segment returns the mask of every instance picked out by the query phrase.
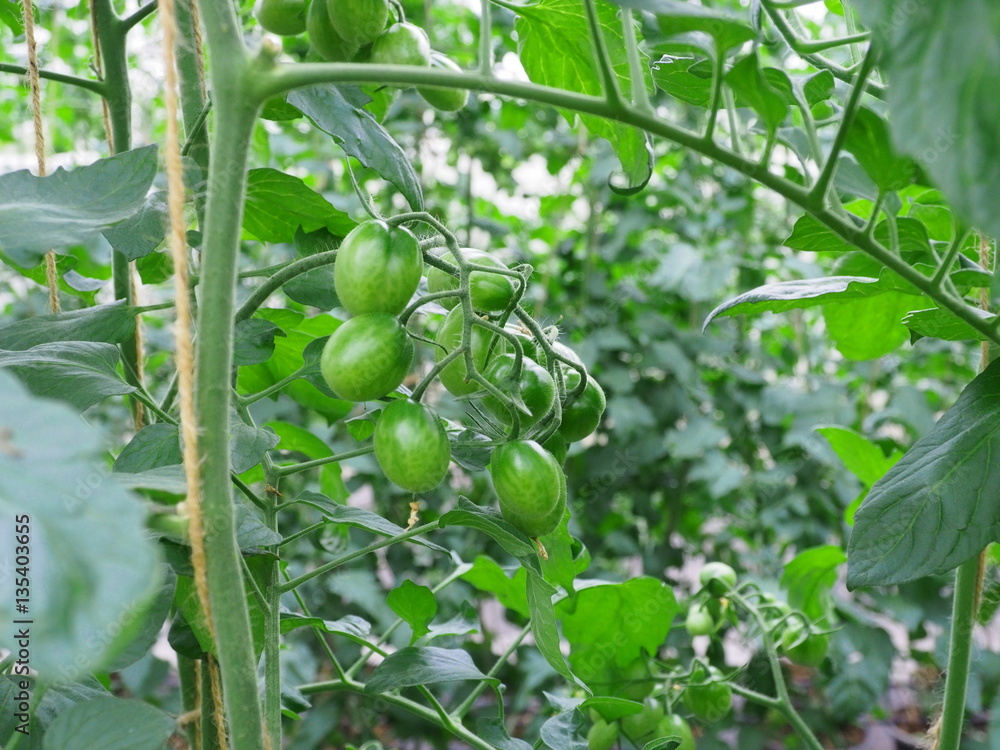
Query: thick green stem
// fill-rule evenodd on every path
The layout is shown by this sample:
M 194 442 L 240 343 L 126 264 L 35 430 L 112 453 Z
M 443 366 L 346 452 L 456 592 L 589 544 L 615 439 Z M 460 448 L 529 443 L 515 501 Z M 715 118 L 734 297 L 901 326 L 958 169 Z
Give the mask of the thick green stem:
M 967 686 L 971 661 L 972 633 L 976 621 L 977 595 L 980 561 L 978 555 L 956 569 L 948 668 L 946 677 L 943 710 L 938 738 L 935 750 L 959 750 L 965 714 Z
M 202 179 L 208 174 L 209 148 L 207 130 L 201 125 L 206 107 L 206 99 L 201 55 L 198 49 L 192 0 L 177 0 L 176 11 L 179 42 L 176 48 L 177 65 L 180 87 L 180 99 L 185 135 L 185 153 L 196 163 Z M 200 225 L 204 220 L 205 196 L 203 185 L 193 185 L 194 202 Z
M 182 707 L 184 713 L 186 714 L 201 708 L 198 704 L 198 695 L 199 687 L 195 660 L 178 654 L 178 674 L 180 682 Z M 184 730 L 191 748 L 197 747 L 196 738 L 198 731 L 197 721 L 191 721 L 184 725 Z
M 275 556 L 267 567 L 264 583 L 264 592 L 267 602 L 265 621 L 264 646 L 264 714 L 265 726 L 270 738 L 270 744 L 273 749 L 282 747 L 281 732 L 280 615 L 280 561 L 277 556 L 279 552 L 276 546 L 274 550 Z M 263 519 L 268 528 L 278 533 L 278 510 L 280 499 L 278 488 L 280 480 L 270 456 L 265 454 L 264 462 L 267 491 L 267 506 Z

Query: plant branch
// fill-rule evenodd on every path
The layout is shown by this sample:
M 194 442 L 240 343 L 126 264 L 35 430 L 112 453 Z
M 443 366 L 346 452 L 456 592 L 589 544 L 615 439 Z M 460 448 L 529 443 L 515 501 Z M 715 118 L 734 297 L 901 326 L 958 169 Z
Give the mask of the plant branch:
M 979 571 L 981 556 L 977 555 L 956 569 L 948 665 L 946 676 L 943 709 L 938 737 L 933 750 L 959 750 L 964 722 L 967 687 L 971 661 L 972 631 L 975 624 Z
M 371 445 L 336 455 L 275 468 L 279 477 L 284 477 L 331 463 L 336 463 L 347 459 L 372 453 L 374 449 Z
M 151 0 L 129 16 L 122 19 L 122 28 L 127 31 L 144 20 L 157 10 L 158 6 L 157 0 Z
M 235 322 L 239 322 L 250 318 L 257 309 L 266 301 L 268 297 L 283 285 L 295 277 L 315 268 L 333 263 L 336 257 L 337 250 L 330 250 L 303 258 L 285 266 L 276 273 L 268 278 L 253 292 L 236 313 Z
M 523 640 L 531 631 L 531 622 L 529 621 L 498 658 L 487 674 L 487 678 L 494 678 L 499 672 L 519 646 Z M 458 707 L 451 714 L 454 719 L 459 720 L 471 709 L 477 698 L 488 688 L 488 682 L 480 681 Z
M 106 86 L 104 82 L 46 70 L 40 68 L 38 72 L 40 78 L 78 87 L 92 92 L 102 96 L 106 94 Z M 0 63 L 0 72 L 10 73 L 20 75 L 27 75 L 27 68 L 22 66 L 8 63 Z

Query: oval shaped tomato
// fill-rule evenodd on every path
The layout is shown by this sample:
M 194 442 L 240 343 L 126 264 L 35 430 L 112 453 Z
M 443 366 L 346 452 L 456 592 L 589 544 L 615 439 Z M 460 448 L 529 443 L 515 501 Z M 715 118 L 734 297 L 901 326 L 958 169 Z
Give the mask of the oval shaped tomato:
M 310 2 L 306 18 L 306 28 L 311 45 L 320 57 L 327 61 L 334 62 L 348 62 L 357 54 L 359 48 L 340 37 L 333 27 L 329 15 L 326 1 L 320 0 Z
M 429 40 L 425 32 L 419 26 L 404 22 L 394 24 L 382 33 L 373 43 L 371 51 L 370 62 L 374 64 L 429 66 L 431 58 L 431 48 Z
M 779 646 L 784 655 L 793 662 L 801 666 L 813 668 L 818 667 L 825 659 L 830 641 L 829 634 L 811 632 L 797 616 L 786 621 L 786 626 L 781 636 Z
M 469 96 L 468 91 L 464 89 L 441 87 L 418 87 L 417 91 L 424 100 L 433 107 L 443 112 L 455 112 L 463 108 L 467 104 Z M 456 63 L 446 56 L 433 52 L 431 60 L 431 67 L 454 72 L 462 72 L 461 67 Z
M 490 312 L 505 310 L 510 303 L 515 293 L 515 281 L 510 277 L 483 271 L 472 271 L 469 278 L 471 303 L 474 309 Z M 451 291 L 459 289 L 459 278 L 433 266 L 427 275 L 429 292 Z M 506 265 L 486 252 L 472 248 L 459 248 L 462 257 L 472 263 L 498 268 L 507 269 Z M 453 258 L 446 248 L 439 248 L 431 251 L 451 262 Z M 458 304 L 458 297 L 441 299 L 442 306 L 450 308 Z
M 382 33 L 388 20 L 389 10 L 388 0 L 325 0 L 328 14 L 333 28 L 343 40 L 353 46 L 360 47 L 374 42 Z
M 711 613 L 701 602 L 695 602 L 689 607 L 685 622 L 685 628 L 691 636 L 709 635 L 715 631 L 715 623 Z
M 675 750 L 696 750 L 695 740 L 689 724 L 681 717 L 675 714 L 671 714 L 663 718 L 656 728 L 657 738 L 668 738 L 672 736 L 679 738 L 681 743 Z
M 622 732 L 634 741 L 640 741 L 655 731 L 658 725 L 665 715 L 664 707 L 660 701 L 653 699 L 645 699 L 643 711 L 624 717 L 621 721 Z
M 439 361 L 460 346 L 464 323 L 464 315 L 461 307 L 456 307 L 447 315 L 437 331 L 435 342 L 441 346 L 435 348 L 435 360 Z M 459 356 L 445 367 L 438 375 L 443 386 L 453 395 L 460 396 L 471 394 L 483 389 L 479 382 L 471 379 L 466 380 L 467 370 L 464 356 Z M 496 335 L 481 326 L 472 325 L 471 348 L 473 361 L 477 369 L 481 372 L 485 369 L 490 351 L 490 345 Z
M 403 227 L 389 227 L 384 221 L 366 221 L 355 228 L 347 235 L 338 250 L 334 268 L 334 286 L 341 304 L 352 316 L 375 312 L 381 312 L 395 315 L 402 311 L 415 293 L 423 272 L 423 257 L 415 237 Z
M 587 750 L 612 750 L 618 738 L 620 731 L 619 726 L 617 722 L 608 722 L 598 718 L 587 733 Z
M 534 441 L 518 440 L 506 443 L 494 449 L 488 468 L 499 499 L 501 512 L 507 521 L 530 537 L 534 538 L 550 532 L 557 526 L 562 514 L 559 501 L 565 502 L 565 477 L 555 458 Z M 558 514 L 553 523 L 553 517 L 558 510 Z
M 393 391 L 402 383 L 412 362 L 414 349 L 406 329 L 394 316 L 384 313 L 371 313 L 352 318 L 340 326 L 330 337 L 324 347 L 320 362 L 321 373 L 332 390 L 342 399 L 359 402 L 380 398 Z
M 702 586 L 707 587 L 714 596 L 722 596 L 737 585 L 737 574 L 731 566 L 721 562 L 714 561 L 705 564 L 699 572 L 699 580 Z
M 567 441 L 558 430 L 542 443 L 542 447 L 554 456 L 560 465 L 564 465 L 567 456 L 568 446 Z
M 518 392 L 529 413 L 525 413 L 518 408 L 519 421 L 522 430 L 529 428 L 550 410 L 555 400 L 555 383 L 548 371 L 529 358 L 522 356 L 520 377 L 516 382 L 513 378 L 516 359 L 514 354 L 500 354 L 493 358 L 484 373 L 484 377 L 502 392 L 510 394 Z M 483 400 L 483 406 L 504 425 L 510 425 L 513 420 L 508 408 L 499 398 L 488 394 Z
M 408 400 L 396 400 L 384 408 L 374 431 L 374 450 L 376 458 L 385 475 L 393 482 L 404 489 L 417 493 L 427 491 L 438 485 L 447 473 L 451 456 L 450 444 L 444 426 L 434 411 L 424 405 Z
M 724 681 L 723 675 L 715 668 L 710 668 L 704 683 L 691 685 L 684 690 L 684 700 L 692 714 L 697 718 L 706 722 L 715 722 L 729 714 L 732 708 L 732 690 L 728 683 Z
M 300 34 L 306 31 L 307 0 L 261 0 L 256 16 L 259 23 L 266 31 L 283 36 L 292 36 Z
M 564 407 L 560 429 L 567 441 L 574 442 L 581 440 L 595 431 L 599 425 L 606 407 L 606 397 L 603 390 L 594 378 L 588 375 L 584 391 L 569 405 Z M 565 371 L 565 386 L 567 394 L 572 393 L 580 384 L 580 374 L 576 369 L 567 367 Z

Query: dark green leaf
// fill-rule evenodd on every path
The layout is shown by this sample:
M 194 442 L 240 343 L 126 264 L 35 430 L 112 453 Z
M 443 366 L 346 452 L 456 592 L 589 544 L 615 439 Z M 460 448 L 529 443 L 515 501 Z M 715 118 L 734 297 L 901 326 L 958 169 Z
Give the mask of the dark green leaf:
M 476 505 L 464 497 L 460 497 L 457 509 L 450 511 L 442 516 L 439 521 L 441 527 L 456 525 L 474 528 L 490 536 L 507 552 L 520 561 L 529 572 L 541 577 L 541 570 L 536 549 L 527 537 L 504 520 L 498 511 Z
M 356 641 L 364 643 L 371 632 L 371 624 L 362 618 L 354 615 L 348 615 L 343 618 L 333 621 L 325 620 L 315 617 L 308 617 L 295 613 L 283 610 L 281 614 L 281 622 L 280 629 L 282 634 L 301 627 L 308 627 L 330 633 L 344 635 Z
M 855 525 L 848 548 L 848 587 L 890 585 L 947 572 L 976 555 L 1000 534 L 1000 508 L 990 500 L 1000 489 L 1000 465 L 991 458 L 1000 446 L 1000 361 L 993 363 L 967 386 L 953 407 L 873 487 L 855 517 Z
M 498 750 L 532 750 L 532 745 L 522 740 L 510 737 L 503 722 L 497 718 L 482 718 L 477 721 L 476 726 L 477 733 L 480 737 Z
M 59 713 L 75 704 L 86 702 L 110 695 L 104 686 L 92 677 L 88 676 L 77 682 L 59 683 L 47 686 L 39 703 L 33 709 L 30 724 L 31 739 L 40 746 L 44 735 L 44 729 L 48 727 Z M 18 711 L 16 698 L 21 689 L 20 682 L 25 677 L 10 674 L 0 676 L 0 744 L 6 747 L 19 722 L 14 715 Z M 29 677 L 30 690 L 33 694 L 39 685 L 35 677 Z
M 680 736 L 674 735 L 666 737 L 659 738 L 646 743 L 641 750 L 677 750 L 684 744 L 684 740 Z
M 108 696 L 73 705 L 61 712 L 47 729 L 42 750 L 92 750 L 99 747 L 103 750 L 160 750 L 174 731 L 175 719 L 154 706 L 138 701 Z
M 137 213 L 118 224 L 101 232 L 114 249 L 130 260 L 136 260 L 153 252 L 164 240 L 167 223 L 166 195 L 161 191 L 150 195 Z
M 269 430 L 248 426 L 234 414 L 231 416 L 230 439 L 231 465 L 234 473 L 240 474 L 257 465 L 262 460 L 265 453 L 276 446 L 281 438 Z
M 112 344 L 122 343 L 132 337 L 135 331 L 135 308 L 129 307 L 120 302 L 50 315 L 43 315 L 14 322 L 0 328 L 0 349 L 12 351 L 23 351 L 40 344 L 62 341 L 78 341 L 101 342 Z
M 0 351 L 0 368 L 8 368 L 19 377 L 33 395 L 67 401 L 81 411 L 109 396 L 131 393 L 136 389 L 123 381 L 116 368 L 119 357 L 118 349 L 112 344 L 69 341 L 38 345 L 27 350 L 14 352 Z
M 667 35 L 682 34 L 697 31 L 710 35 L 724 51 L 756 38 L 756 34 L 746 22 L 735 15 L 716 9 L 677 0 L 611 0 L 616 5 L 646 11 L 657 15 L 661 30 Z
M 240 504 L 235 506 L 236 534 L 238 546 L 245 551 L 279 544 L 282 540 L 281 534 L 267 527 L 246 505 Z
M 855 246 L 840 237 L 808 214 L 797 219 L 791 235 L 782 243 L 789 248 L 806 251 L 849 252 L 856 250 Z M 930 241 L 925 227 L 920 221 L 906 217 L 900 217 L 895 220 L 900 252 L 930 255 Z M 873 234 L 875 239 L 884 246 L 890 246 L 890 228 L 887 220 L 881 220 L 876 226 Z
M 846 555 L 840 547 L 830 545 L 804 550 L 786 565 L 781 578 L 781 585 L 788 593 L 788 601 L 789 605 L 805 614 L 811 621 L 822 621 L 830 616 L 833 606 L 831 591 L 837 580 L 839 566 L 847 561 Z
M 269 168 L 250 169 L 247 178 L 247 189 L 243 225 L 244 230 L 253 237 L 265 242 L 292 242 L 300 228 L 308 233 L 324 227 L 339 236 L 345 236 L 356 224 L 348 215 L 337 209 L 318 193 L 306 185 L 300 178 Z
M 166 573 L 163 578 L 163 583 L 158 593 L 142 607 L 133 613 L 132 620 L 125 632 L 126 637 L 115 639 L 119 648 L 102 666 L 105 671 L 112 672 L 119 671 L 134 663 L 146 655 L 157 641 L 163 625 L 169 616 L 176 587 L 176 577 L 167 565 L 163 564 Z
M 412 632 L 411 644 L 430 631 L 429 624 L 437 614 L 437 603 L 430 589 L 408 579 L 387 594 L 387 604 L 397 615 L 411 626 Z
M 301 304 L 315 307 L 324 310 L 331 310 L 339 305 L 339 300 L 335 291 L 333 279 L 334 272 L 333 265 L 329 264 L 312 269 L 295 277 L 283 285 L 283 290 L 290 299 Z
M 737 105 L 752 108 L 770 134 L 775 132 L 788 115 L 788 107 L 780 94 L 768 82 L 761 71 L 756 53 L 752 53 L 739 61 L 726 73 L 725 80 L 734 91 Z
M 381 125 L 367 112 L 349 102 L 344 93 L 350 86 L 343 89 L 330 85 L 320 85 L 296 90 L 288 95 L 287 101 L 308 117 L 316 127 L 332 136 L 348 155 L 352 156 L 393 184 L 407 200 L 413 210 L 423 210 L 423 198 L 419 179 L 404 151 Z
M 899 155 L 892 146 L 887 123 L 878 115 L 870 109 L 863 107 L 857 111 L 843 147 L 854 156 L 865 171 L 882 191 L 898 190 L 913 182 L 917 174 L 916 164 L 910 159 Z
M 137 432 L 117 457 L 114 466 L 114 472 L 137 473 L 161 467 L 181 464 L 183 459 L 177 426 L 164 423 L 156 423 L 145 427 Z
M 491 448 L 486 445 L 477 445 L 477 443 L 487 443 L 491 442 L 486 436 L 472 430 L 463 430 L 454 436 L 452 443 L 452 459 L 466 470 L 475 472 L 485 470 L 489 462 L 491 452 Z
M 272 321 L 256 318 L 238 321 L 235 326 L 234 341 L 233 363 L 237 366 L 253 365 L 265 362 L 270 358 L 274 351 L 275 346 L 274 341 L 276 336 L 286 336 Z
M 366 693 L 382 693 L 406 687 L 464 680 L 486 681 L 495 689 L 499 687 L 500 681 L 494 678 L 489 678 L 476 667 L 467 651 L 434 647 L 414 647 L 410 646 L 391 654 L 374 670 L 365 687 Z
M 929 337 L 952 341 L 986 341 L 985 335 L 950 312 L 939 308 L 927 309 L 910 311 L 902 320 L 902 324 L 912 332 L 911 340 L 916 340 L 923 337 Z M 990 312 L 970 307 L 976 315 L 984 320 L 990 320 L 994 317 Z
M 96 161 L 92 164 L 67 171 L 60 167 L 50 175 L 39 178 L 24 170 L 0 175 L 0 239 L 0 248 L 19 265 L 30 266 L 37 264 L 48 250 L 62 251 L 68 245 L 83 243 L 102 231 L 134 214 L 142 205 L 156 172 L 157 162 L 155 146 L 146 146 Z

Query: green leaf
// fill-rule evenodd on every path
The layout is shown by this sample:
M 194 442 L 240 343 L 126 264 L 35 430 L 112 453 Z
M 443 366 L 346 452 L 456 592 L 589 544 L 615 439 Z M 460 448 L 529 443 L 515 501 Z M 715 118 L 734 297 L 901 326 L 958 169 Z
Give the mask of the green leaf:
M 316 127 L 330 135 L 346 152 L 396 186 L 414 211 L 423 210 L 423 197 L 419 179 L 404 151 L 372 115 L 362 109 L 364 95 L 355 87 L 336 87 L 329 84 L 295 90 L 288 95 L 287 102 L 297 108 L 311 120 Z
M 375 669 L 365 686 L 365 693 L 381 693 L 407 687 L 445 682 L 470 680 L 486 682 L 496 690 L 501 683 L 498 679 L 488 677 L 475 666 L 470 655 L 466 651 L 433 647 L 411 647 L 402 649 L 388 656 Z
M 158 639 L 164 623 L 170 614 L 176 587 L 176 577 L 166 564 L 162 564 L 167 573 L 163 577 L 163 582 L 157 594 L 142 607 L 136 608 L 128 627 L 123 629 L 121 635 L 114 639 L 109 657 L 102 665 L 103 670 L 110 672 L 120 671 L 147 655 Z
M 602 80 L 596 67 L 589 24 L 583 4 L 574 0 L 540 0 L 530 5 L 519 7 L 515 28 L 518 38 L 518 55 L 530 80 L 539 84 L 597 96 L 603 93 Z M 609 141 L 621 163 L 628 186 L 620 192 L 636 192 L 646 185 L 652 174 L 652 154 L 647 135 L 641 130 L 592 115 L 579 115 L 579 119 L 591 134 Z M 617 10 L 612 4 L 597 3 L 598 20 L 622 94 L 627 99 L 632 95 L 628 61 L 622 26 Z M 578 115 L 563 112 L 571 126 L 576 123 Z
M 839 566 L 847 561 L 846 555 L 840 547 L 829 545 L 804 550 L 786 564 L 780 583 L 787 592 L 789 605 L 805 614 L 810 620 L 816 622 L 828 619 L 832 613 L 833 605 L 831 591 L 837 580 Z
M 996 135 L 1000 128 L 1000 99 L 996 94 L 996 72 L 1000 67 L 1000 6 L 990 0 L 912 4 L 906 0 L 872 0 L 856 4 L 857 11 L 873 34 L 873 43 L 880 51 L 880 69 L 887 78 L 890 122 L 896 146 L 920 160 L 933 180 L 967 222 L 993 236 L 1000 235 L 1000 214 L 996 209 L 996 195 L 1000 193 L 1000 147 Z
M 575 576 L 584 569 L 579 567 L 580 563 L 576 560 L 575 553 L 580 552 L 581 546 L 569 533 L 568 526 L 570 514 L 565 511 L 559 525 L 554 531 L 544 536 L 540 540 L 547 551 L 547 558 L 541 560 L 541 566 L 545 578 L 554 584 L 562 586 L 568 593 L 572 594 Z
M 703 58 L 681 57 L 664 55 L 653 66 L 653 79 L 660 88 L 674 98 L 691 105 L 707 109 L 711 104 L 713 66 L 711 60 Z
M 897 153 L 891 144 L 887 122 L 873 111 L 862 106 L 857 112 L 849 130 L 844 145 L 845 150 L 852 154 L 881 191 L 899 190 L 913 182 L 918 172 L 915 162 Z
M 233 365 L 242 366 L 260 364 L 267 361 L 274 352 L 276 336 L 285 336 L 284 332 L 271 321 L 257 318 L 238 321 L 235 326 L 234 339 Z
M 155 251 L 164 240 L 167 223 L 166 193 L 158 190 L 148 197 L 138 212 L 113 227 L 106 229 L 102 233 L 112 247 L 131 261 L 144 257 Z
M 60 712 L 73 705 L 108 696 L 109 694 L 102 684 L 89 675 L 76 682 L 59 683 L 47 686 L 39 702 L 33 709 L 30 721 L 30 731 L 33 744 L 41 745 L 45 730 Z M 16 699 L 22 688 L 20 682 L 26 679 L 29 683 L 29 692 L 34 694 L 39 682 L 34 678 L 7 674 L 0 676 L 0 744 L 6 747 L 19 722 L 15 716 L 17 710 Z
M 246 504 L 239 504 L 235 506 L 236 534 L 238 546 L 245 554 L 248 550 L 277 545 L 282 541 L 281 535 L 264 524 Z
M 479 718 L 476 723 L 476 731 L 479 737 L 487 742 L 498 750 L 532 750 L 531 744 L 519 739 L 511 738 L 502 720 L 495 717 Z
M 703 331 L 714 318 L 744 314 L 757 314 L 763 312 L 783 312 L 795 309 L 802 309 L 837 302 L 869 298 L 898 291 L 910 290 L 901 279 L 887 271 L 879 278 L 852 276 L 839 276 L 781 282 L 764 285 L 725 302 L 710 313 L 703 324 Z
M 493 594 L 501 604 L 525 618 L 531 617 L 526 594 L 527 570 L 523 567 L 518 567 L 511 577 L 491 558 L 478 554 L 471 569 L 460 576 L 478 589 Z
M 725 75 L 725 80 L 734 91 L 737 105 L 751 108 L 758 116 L 769 134 L 775 132 L 788 116 L 788 107 L 782 97 L 770 84 L 762 73 L 756 51 L 738 61 Z
M 846 428 L 831 426 L 818 428 L 815 430 L 825 438 L 849 471 L 869 488 L 881 478 L 900 458 L 901 454 L 895 453 L 887 458 L 879 447 L 861 435 Z
M 622 670 L 644 655 L 656 654 L 670 629 L 671 622 L 679 610 L 673 591 L 659 580 L 643 576 L 616 584 L 602 583 L 586 588 L 581 588 L 574 597 L 566 599 L 556 605 L 562 624 L 563 634 L 571 646 L 570 663 L 575 673 L 587 684 L 612 683 Z
M 895 350 L 909 340 L 909 332 L 902 323 L 904 316 L 914 307 L 925 303 L 925 299 L 907 293 L 889 292 L 875 296 L 823 305 L 823 316 L 828 334 L 837 348 L 847 359 L 862 361 L 878 358 Z
M 48 250 L 62 251 L 66 246 L 83 243 L 139 210 L 151 185 L 157 169 L 156 146 L 147 146 L 132 150 L 68 171 L 60 167 L 49 176 L 36 177 L 25 169 L 0 176 L 0 248 L 19 265 L 30 266 L 37 264 Z
M 0 351 L 0 368 L 7 368 L 19 377 L 31 393 L 37 396 L 64 400 L 82 411 L 109 396 L 131 393 L 137 389 L 123 381 L 116 368 L 119 357 L 118 349 L 112 344 L 68 341 L 37 345 L 25 351 Z
M 855 517 L 855 524 L 848 548 L 848 586 L 852 589 L 862 586 L 889 585 L 947 572 L 975 556 L 1000 533 L 1000 508 L 992 500 L 1000 490 L 1000 475 L 997 462 L 991 459 L 1000 446 L 1000 361 L 993 363 L 967 386 L 951 409 L 874 485 Z
M 841 238 L 810 215 L 804 215 L 795 222 L 792 233 L 783 244 L 791 249 L 822 252 L 850 252 L 856 250 L 855 246 Z M 926 228 L 922 222 L 908 217 L 895 218 L 900 251 L 930 256 L 930 242 Z M 887 219 L 877 223 L 873 233 L 874 239 L 887 248 L 890 244 L 890 228 Z
M 432 592 L 428 587 L 417 584 L 408 579 L 387 594 L 387 604 L 398 616 L 410 625 L 412 630 L 411 645 L 422 636 L 430 632 L 428 625 L 433 620 L 437 613 L 437 603 Z
M 920 338 L 927 337 L 951 341 L 986 341 L 985 335 L 950 312 L 940 308 L 932 308 L 921 310 L 913 310 L 906 314 L 901 323 L 911 331 L 911 341 L 915 341 Z M 978 317 L 986 321 L 992 320 L 995 316 L 987 311 L 976 308 L 971 308 Z
M 649 12 L 657 15 L 661 31 L 666 35 L 675 35 L 693 32 L 702 32 L 712 37 L 723 51 L 755 39 L 757 35 L 751 27 L 741 18 L 733 14 L 720 10 L 677 0 L 610 0 L 616 5 Z
M 308 233 L 324 227 L 341 238 L 357 225 L 348 215 L 337 209 L 318 193 L 306 185 L 300 178 L 269 168 L 250 169 L 247 178 L 247 189 L 243 225 L 244 231 L 252 237 L 265 242 L 292 242 L 300 228 Z
M 284 634 L 298 628 L 307 627 L 320 630 L 327 633 L 343 635 L 356 642 L 367 643 L 367 639 L 371 632 L 371 624 L 362 618 L 354 615 L 348 615 L 343 618 L 333 621 L 325 620 L 315 617 L 307 617 L 300 614 L 282 610 L 281 615 L 280 631 Z
M 174 731 L 175 719 L 154 706 L 138 701 L 112 697 L 102 697 L 83 703 L 76 704 L 61 712 L 47 729 L 42 750 L 92 750 L 97 747 L 107 750 L 160 750 Z
M 181 464 L 183 460 L 180 444 L 178 426 L 164 423 L 157 423 L 141 428 L 123 449 L 115 460 L 114 472 L 137 473 L 161 467 Z
M 64 404 L 31 397 L 13 377 L 0 371 L 0 477 L 0 508 L 8 523 L 30 525 L 31 549 L 30 569 L 36 576 L 44 570 L 44 584 L 33 587 L 28 613 L 15 614 L 14 577 L 7 576 L 0 591 L 0 619 L 7 624 L 26 615 L 33 619 L 31 665 L 46 681 L 73 679 L 76 674 L 98 667 L 114 643 L 107 637 L 143 614 L 147 603 L 161 588 L 156 551 L 145 530 L 145 512 L 141 503 L 117 483 L 106 463 L 104 445 L 92 429 Z M 13 544 L 0 546 L 0 567 L 15 568 Z M 15 528 L 4 526 L 12 540 Z
M 580 705 L 580 709 L 595 709 L 602 719 L 609 722 L 642 712 L 644 708 L 643 703 L 617 697 L 596 695 L 587 699 Z
M 24 33 L 24 27 L 21 10 L 21 6 L 12 2 L 0 3 L 0 22 L 10 28 L 16 38 Z
M 340 305 L 334 286 L 334 264 L 327 264 L 312 269 L 296 276 L 284 284 L 282 289 L 288 298 L 300 304 L 315 307 L 322 310 L 331 310 Z
M 257 465 L 262 460 L 265 453 L 276 446 L 280 438 L 272 432 L 262 428 L 252 427 L 244 423 L 234 412 L 231 414 L 230 441 L 231 465 L 234 473 L 241 474 Z
M 62 341 L 83 341 L 119 344 L 131 338 L 135 331 L 135 308 L 126 306 L 122 301 L 108 304 L 55 314 L 42 315 L 13 322 L 0 328 L 0 349 L 12 351 L 23 351 L 40 344 Z

